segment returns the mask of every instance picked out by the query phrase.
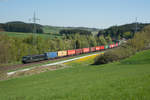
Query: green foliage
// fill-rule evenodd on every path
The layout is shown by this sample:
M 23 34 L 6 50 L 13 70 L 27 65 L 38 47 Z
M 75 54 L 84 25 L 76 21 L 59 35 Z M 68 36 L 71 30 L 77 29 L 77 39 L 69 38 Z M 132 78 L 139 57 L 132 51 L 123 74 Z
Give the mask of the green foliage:
M 104 37 L 105 36 L 101 36 L 97 38 L 99 39 L 97 40 L 99 45 L 107 45 L 107 43 Z
M 132 38 L 132 36 L 131 32 L 125 32 L 124 34 L 123 32 L 123 37 L 127 39 Z
M 2 30 L 3 27 L 3 30 L 10 32 L 19 32 L 32 33 L 30 32 L 39 33 L 43 33 L 43 30 L 41 25 L 37 24 L 36 25 L 36 30 L 34 30 L 34 24 L 31 24 L 17 21 L 15 22 L 9 22 L 5 24 L 2 24 L 0 25 Z
M 1 42 L 0 41 L 1 51 L 0 49 L 1 55 L 0 60 L 1 60 L 0 64 L 5 64 L 15 62 L 20 62 L 23 56 L 38 54 L 42 54 L 42 53 L 55 51 L 72 49 L 76 49 L 83 48 L 92 47 L 100 45 L 107 44 L 107 42 L 104 37 L 97 38 L 92 35 L 81 35 L 78 33 L 79 34 L 64 35 L 48 34 L 32 34 L 28 33 L 28 35 L 25 33 L 18 33 L 4 32 L 0 32 Z M 109 43 L 111 40 L 110 38 Z
M 96 59 L 95 58 L 95 63 L 93 64 L 106 64 L 110 62 L 117 61 L 124 59 L 131 56 L 132 55 L 133 55 L 137 52 L 141 51 L 147 48 L 150 48 L 150 26 L 148 26 L 145 28 L 140 32 L 136 33 L 133 39 L 127 40 L 129 41 L 125 44 L 124 44 L 120 47 L 111 51 L 105 53 L 104 55 L 100 56 Z
M 122 59 L 124 59 L 130 57 L 130 56 L 135 54 L 135 49 L 134 49 L 130 47 L 119 47 L 121 48 L 117 48 L 108 52 L 107 52 L 102 55 L 97 57 L 95 60 L 94 64 L 98 65 L 99 64 L 106 64 L 110 62 L 118 61 Z
M 114 59 L 117 60 L 117 57 L 112 53 L 106 53 L 103 55 L 99 56 L 96 58 L 94 63 L 95 65 L 104 64 L 114 61 Z
M 60 34 L 74 34 L 87 35 L 92 35 L 92 33 L 90 31 L 77 29 L 65 29 L 63 30 L 62 31 L 61 29 Z
M 113 26 L 109 28 L 104 30 L 100 30 L 97 36 L 99 37 L 99 36 L 103 35 L 105 37 L 110 36 L 110 37 L 115 39 L 124 38 L 128 38 L 126 39 L 131 38 L 134 36 L 136 23 L 130 23 L 132 24 L 128 24 L 119 26 Z M 138 30 L 136 31 L 140 31 L 146 26 L 150 24 L 146 24 L 138 23 Z
M 96 37 L 90 36 L 88 40 L 89 41 L 89 45 L 92 47 L 93 47 L 97 46 L 97 42 L 95 38 Z
M 105 38 L 107 43 L 110 44 L 112 43 L 112 40 L 110 36 L 108 36 Z
M 60 38 L 53 38 L 48 35 L 47 34 L 44 38 L 40 35 L 31 35 L 33 34 L 26 36 L 22 37 L 16 36 L 10 36 L 2 34 L 0 34 L 0 56 L 0 64 L 5 64 L 15 62 L 20 62 L 23 56 L 38 54 L 41 54 L 47 52 L 57 51 L 61 50 L 76 49 L 90 47 L 97 46 L 98 44 L 95 37 L 91 35 L 86 36 L 86 35 L 75 34 L 63 36 Z M 99 41 L 99 44 L 102 44 L 103 41 Z

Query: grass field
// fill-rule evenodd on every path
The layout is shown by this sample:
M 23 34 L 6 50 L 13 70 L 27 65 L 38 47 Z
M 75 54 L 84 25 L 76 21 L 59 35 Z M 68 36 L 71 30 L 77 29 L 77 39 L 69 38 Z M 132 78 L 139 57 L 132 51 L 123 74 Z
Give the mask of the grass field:
M 59 34 L 45 34 L 47 33 L 39 34 L 28 33 L 14 32 L 0 32 L 0 34 L 5 34 L 12 37 L 23 37 L 21 38 L 27 37 L 31 35 L 39 36 L 43 38 L 56 38 L 54 37 L 60 38 L 63 36 Z
M 22 77 L 3 81 L 0 82 L 0 100 L 150 100 L 150 50 L 149 50 L 142 52 L 138 53 L 134 56 L 119 62 L 112 63 L 104 65 L 92 65 L 93 61 L 94 58 L 90 58 L 85 60 L 78 61 L 70 63 L 67 63 L 66 66 L 70 66 L 71 67 L 65 69 L 53 71 L 50 71 L 43 73 L 35 75 Z

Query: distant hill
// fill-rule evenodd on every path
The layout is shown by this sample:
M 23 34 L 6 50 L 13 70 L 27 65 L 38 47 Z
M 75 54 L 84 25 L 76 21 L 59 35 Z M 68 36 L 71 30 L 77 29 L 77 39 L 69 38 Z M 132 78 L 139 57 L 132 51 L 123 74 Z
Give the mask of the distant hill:
M 0 31 L 13 32 L 21 32 L 30 33 L 34 32 L 34 24 L 32 23 L 27 23 L 19 21 L 11 21 L 13 22 L 1 23 L 0 24 Z M 93 34 L 97 34 L 99 30 L 99 29 L 94 28 L 82 27 L 64 27 L 54 26 L 44 25 L 36 24 L 36 32 L 39 33 L 44 33 L 55 34 L 59 34 L 60 31 L 66 29 L 73 30 L 71 29 L 75 30 L 73 29 L 82 30 L 93 32 L 91 33 Z
M 75 30 L 73 29 L 77 30 L 75 29 L 79 30 L 83 30 L 92 32 L 93 35 L 94 33 L 94 35 L 98 33 L 100 29 L 95 28 L 81 27 L 65 27 L 51 26 L 46 25 L 42 27 L 44 28 L 43 29 L 44 33 L 58 34 L 59 34 L 61 30 Z
M 99 36 L 103 35 L 105 37 L 109 36 L 115 39 L 122 38 L 128 38 L 126 39 L 131 38 L 134 36 L 134 35 L 136 31 L 137 31 L 137 32 L 142 30 L 145 26 L 150 25 L 149 23 L 141 23 L 135 24 L 137 23 L 130 23 L 132 24 L 128 24 L 117 26 L 113 26 L 107 29 L 101 30 L 98 32 L 97 36 Z
M 36 29 L 34 29 L 34 24 L 30 23 L 27 23 L 19 21 L 12 21 L 14 22 L 9 22 L 1 24 L 0 25 L 0 30 L 10 32 L 22 32 L 29 33 L 34 32 L 39 33 L 43 33 L 42 25 L 36 24 Z
M 94 35 L 100 36 L 103 35 L 105 37 L 109 36 L 115 39 L 124 38 L 132 38 L 134 35 L 135 31 L 136 23 L 130 23 L 132 24 L 128 24 L 117 26 L 113 26 L 109 28 L 105 29 L 101 30 L 103 29 L 92 28 L 84 27 L 64 27 L 54 26 L 44 25 L 36 24 L 36 33 L 43 33 L 54 34 L 58 34 L 63 30 L 67 30 L 68 32 L 72 31 L 76 32 L 76 30 L 81 30 L 83 32 L 85 31 L 90 32 Z M 0 23 L 0 32 L 3 31 L 10 32 L 14 32 L 29 33 L 33 33 L 34 31 L 34 24 L 32 23 L 27 23 L 19 21 L 12 21 L 14 22 Z M 139 31 L 144 27 L 148 25 L 150 25 L 149 23 L 145 24 L 146 23 L 138 23 L 137 27 L 137 31 Z

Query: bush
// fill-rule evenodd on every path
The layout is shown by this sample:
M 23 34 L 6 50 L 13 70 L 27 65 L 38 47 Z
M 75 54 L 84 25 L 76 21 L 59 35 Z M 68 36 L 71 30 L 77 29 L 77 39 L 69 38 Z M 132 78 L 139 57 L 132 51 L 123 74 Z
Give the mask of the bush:
M 105 53 L 103 54 L 105 55 L 101 55 L 96 58 L 94 63 L 95 65 L 102 64 L 106 64 L 110 62 L 122 60 L 120 59 L 124 59 L 131 56 L 131 55 L 135 54 L 135 49 L 132 48 L 128 46 L 126 47 L 122 46 L 122 47 L 117 48 Z
M 112 53 L 110 52 L 108 52 L 103 55 L 99 55 L 101 56 L 96 57 L 94 65 L 95 64 L 96 65 L 110 63 L 108 62 L 113 62 L 113 61 L 118 59 L 117 56 L 116 56 Z

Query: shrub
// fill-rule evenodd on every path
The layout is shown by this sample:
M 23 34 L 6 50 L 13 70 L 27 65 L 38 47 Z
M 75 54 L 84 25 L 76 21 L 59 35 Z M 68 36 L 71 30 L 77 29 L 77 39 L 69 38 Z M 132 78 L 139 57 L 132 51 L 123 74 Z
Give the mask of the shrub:
M 96 57 L 94 64 L 96 65 L 110 63 L 108 62 L 113 62 L 113 61 L 118 59 L 117 56 L 114 56 L 116 55 L 111 52 L 108 52 L 103 55 L 99 55 L 101 56 Z
M 105 55 L 101 55 L 96 58 L 94 63 L 95 65 L 102 64 L 106 64 L 110 62 L 122 60 L 120 59 L 124 59 L 131 56 L 131 55 L 135 54 L 135 49 L 128 46 L 124 47 L 124 46 L 121 47 L 117 48 L 105 53 L 103 54 Z

